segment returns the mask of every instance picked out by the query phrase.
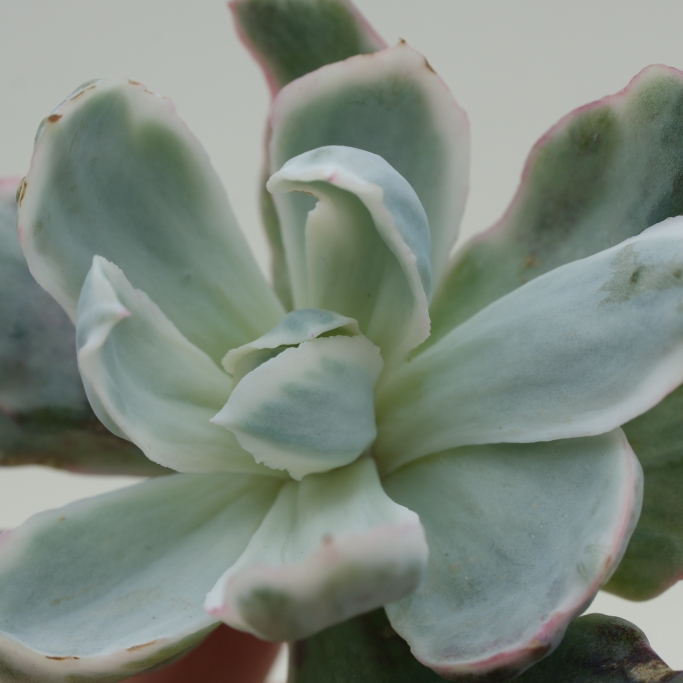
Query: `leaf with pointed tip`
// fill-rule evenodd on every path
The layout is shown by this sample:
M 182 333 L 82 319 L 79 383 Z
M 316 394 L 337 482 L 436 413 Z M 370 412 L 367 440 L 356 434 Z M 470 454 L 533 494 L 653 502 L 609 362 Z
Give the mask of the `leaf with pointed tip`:
M 518 683 L 683 683 L 683 672 L 672 671 L 652 649 L 644 633 L 634 625 L 625 620 L 596 613 L 580 617 L 570 625 L 562 642 L 554 653 L 531 668 L 514 681 Z
M 432 345 L 456 326 L 492 302 L 526 282 L 561 265 L 606 249 L 669 217 L 683 213 L 683 73 L 669 67 L 653 66 L 643 70 L 622 92 L 573 111 L 547 132 L 534 147 L 526 164 L 517 194 L 501 220 L 488 231 L 476 237 L 458 253 L 437 290 L 431 306 L 432 334 L 422 348 Z
M 643 507 L 640 519 L 622 562 L 605 589 L 632 600 L 650 599 L 661 593 L 683 577 L 683 498 L 680 493 L 683 486 L 683 388 L 679 388 L 648 412 L 627 423 L 623 427 L 628 439 L 643 467 L 645 478 Z
M 88 403 L 77 367 L 73 325 L 61 308 L 35 281 L 30 273 L 16 236 L 16 191 L 19 179 L 0 180 L 0 466 L 43 465 L 85 473 L 150 476 L 166 473 L 170 471 L 150 461 L 132 444 L 109 433 L 96 418 Z
M 287 83 L 325 65 L 359 54 L 369 53 L 387 47 L 351 2 L 344 0 L 233 0 L 230 4 L 238 34 L 263 70 L 273 96 Z M 292 309 L 291 290 L 278 219 L 271 196 L 264 188 L 271 171 L 266 148 L 261 184 L 260 203 L 264 225 L 271 248 L 271 266 L 274 288 L 286 308 Z M 270 136 L 270 128 L 268 124 L 265 137 L 267 142 Z

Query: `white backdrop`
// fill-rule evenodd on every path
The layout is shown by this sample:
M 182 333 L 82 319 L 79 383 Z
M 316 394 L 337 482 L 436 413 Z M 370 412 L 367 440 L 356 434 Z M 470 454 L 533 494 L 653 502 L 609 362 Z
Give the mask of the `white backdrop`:
M 528 149 L 549 126 L 573 108 L 621 89 L 644 66 L 659 62 L 683 69 L 683 49 L 679 32 L 683 23 L 683 3 L 679 0 L 574 0 L 564 3 L 535 0 L 497 1 L 481 0 L 358 0 L 359 7 L 390 44 L 401 37 L 426 55 L 471 117 L 473 162 L 470 198 L 463 231 L 468 234 L 488 226 L 501 214 L 514 191 Z M 30 159 L 33 135 L 41 118 L 83 81 L 102 76 L 123 76 L 144 82 L 150 89 L 172 97 L 179 112 L 206 147 L 226 185 L 237 216 L 264 267 L 267 259 L 256 207 L 256 180 L 259 168 L 262 131 L 268 96 L 261 74 L 236 39 L 222 0 L 0 0 L 0 176 L 25 174 Z M 125 479 L 89 478 L 31 469 L 0 472 L 0 529 L 17 524 L 34 512 L 128 483 Z M 621 616 L 644 628 L 657 652 L 673 667 L 683 669 L 683 627 L 678 618 L 683 612 L 683 586 L 677 586 L 654 601 L 636 605 L 601 593 L 591 609 Z

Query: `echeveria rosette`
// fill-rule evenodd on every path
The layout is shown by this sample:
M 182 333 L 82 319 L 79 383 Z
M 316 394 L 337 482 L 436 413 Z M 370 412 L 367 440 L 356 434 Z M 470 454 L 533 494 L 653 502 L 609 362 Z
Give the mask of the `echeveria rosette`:
M 9 681 L 117 680 L 162 662 L 201 640 L 219 620 L 267 639 L 298 639 L 381 605 L 416 657 L 442 676 L 513 676 L 550 651 L 618 565 L 640 513 L 642 470 L 619 426 L 646 413 L 683 380 L 683 219 L 634 226 L 581 253 L 561 243 L 552 269 L 527 283 L 512 279 L 491 300 L 450 324 L 443 301 L 485 300 L 475 276 L 460 286 L 446 255 L 455 241 L 467 186 L 468 139 L 466 118 L 424 58 L 404 44 L 323 66 L 288 83 L 288 76 L 269 79 L 282 87 L 273 102 L 268 156 L 278 217 L 276 237 L 295 310 L 287 312 L 254 264 L 208 157 L 166 101 L 134 82 L 92 82 L 75 91 L 41 126 L 30 171 L 20 191 L 20 236 L 31 271 L 76 323 L 79 367 L 95 414 L 116 434 L 136 442 L 150 460 L 178 472 L 42 514 L 0 537 L 0 672 Z M 642 194 L 674 186 L 675 167 L 648 182 L 651 165 L 643 166 Z M 602 218 L 620 224 L 616 201 L 605 204 Z M 652 117 L 642 117 L 635 139 L 652 129 Z M 348 25 L 370 36 L 354 12 Z M 507 273 L 489 269 L 486 286 Z M 310 6 L 350 8 L 327 0 Z M 430 321 L 441 331 L 430 344 Z M 652 77 L 664 89 L 669 73 Z M 470 257 L 470 273 L 484 262 Z

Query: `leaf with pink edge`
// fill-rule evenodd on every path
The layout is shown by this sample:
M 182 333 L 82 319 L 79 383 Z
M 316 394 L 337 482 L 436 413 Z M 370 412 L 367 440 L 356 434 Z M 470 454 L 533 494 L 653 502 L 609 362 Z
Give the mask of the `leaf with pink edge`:
M 363 457 L 351 465 L 324 473 L 306 476 L 301 482 L 289 482 L 282 487 L 277 499 L 242 555 L 218 581 L 207 597 L 206 610 L 230 625 L 268 640 L 290 640 L 309 636 L 329 626 L 407 595 L 421 582 L 428 554 L 423 529 L 416 514 L 391 500 L 383 490 L 373 460 Z
M 521 445 L 497 444 L 456 449 L 424 458 L 395 472 L 382 482 L 392 499 L 417 513 L 425 528 L 430 552 L 425 578 L 415 592 L 385 607 L 392 626 L 408 642 L 415 657 L 445 678 L 492 675 L 504 679 L 521 672 L 557 646 L 568 624 L 585 609 L 619 562 L 638 518 L 642 496 L 642 471 L 621 430 L 600 436 Z
M 669 217 L 683 213 L 683 124 L 683 73 L 671 68 L 655 65 L 644 70 L 621 92 L 578 109 L 563 119 L 546 133 L 535 146 L 525 166 L 521 184 L 512 203 L 500 221 L 486 232 L 470 241 L 456 256 L 435 294 L 430 311 L 433 323 L 432 335 L 423 348 L 433 344 L 456 326 L 496 299 L 536 277 L 568 262 L 585 257 L 610 247 Z

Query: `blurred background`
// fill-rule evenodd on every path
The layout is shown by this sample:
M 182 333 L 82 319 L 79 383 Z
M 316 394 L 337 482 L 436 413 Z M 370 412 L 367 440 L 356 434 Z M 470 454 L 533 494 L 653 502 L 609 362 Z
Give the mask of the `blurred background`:
M 683 20 L 683 4 L 678 0 L 657 0 L 656 4 L 629 0 L 574 0 L 570 3 L 550 3 L 545 0 L 517 0 L 513 2 L 478 0 L 357 0 L 357 5 L 390 45 L 402 38 L 426 55 L 470 117 L 472 136 L 472 168 L 470 197 L 462 232 L 466 236 L 489 226 L 500 216 L 515 191 L 527 152 L 543 132 L 571 109 L 621 89 L 647 64 L 663 63 L 683 70 L 683 44 L 679 35 Z M 235 36 L 229 13 L 221 0 L 1 0 L 0 15 L 0 177 L 25 174 L 30 160 L 33 136 L 41 119 L 79 84 L 96 77 L 127 77 L 144 82 L 150 90 L 172 97 L 181 116 L 205 146 L 227 188 L 235 212 L 264 269 L 268 261 L 255 198 L 264 123 L 269 97 L 262 75 Z M 126 478 L 84 477 L 34 468 L 0 471 L 0 529 L 16 525 L 35 512 L 130 483 Z M 601 593 L 590 610 L 621 616 L 643 628 L 657 652 L 672 668 L 683 669 L 683 627 L 677 620 L 683 612 L 683 585 L 676 586 L 652 602 L 632 603 Z

